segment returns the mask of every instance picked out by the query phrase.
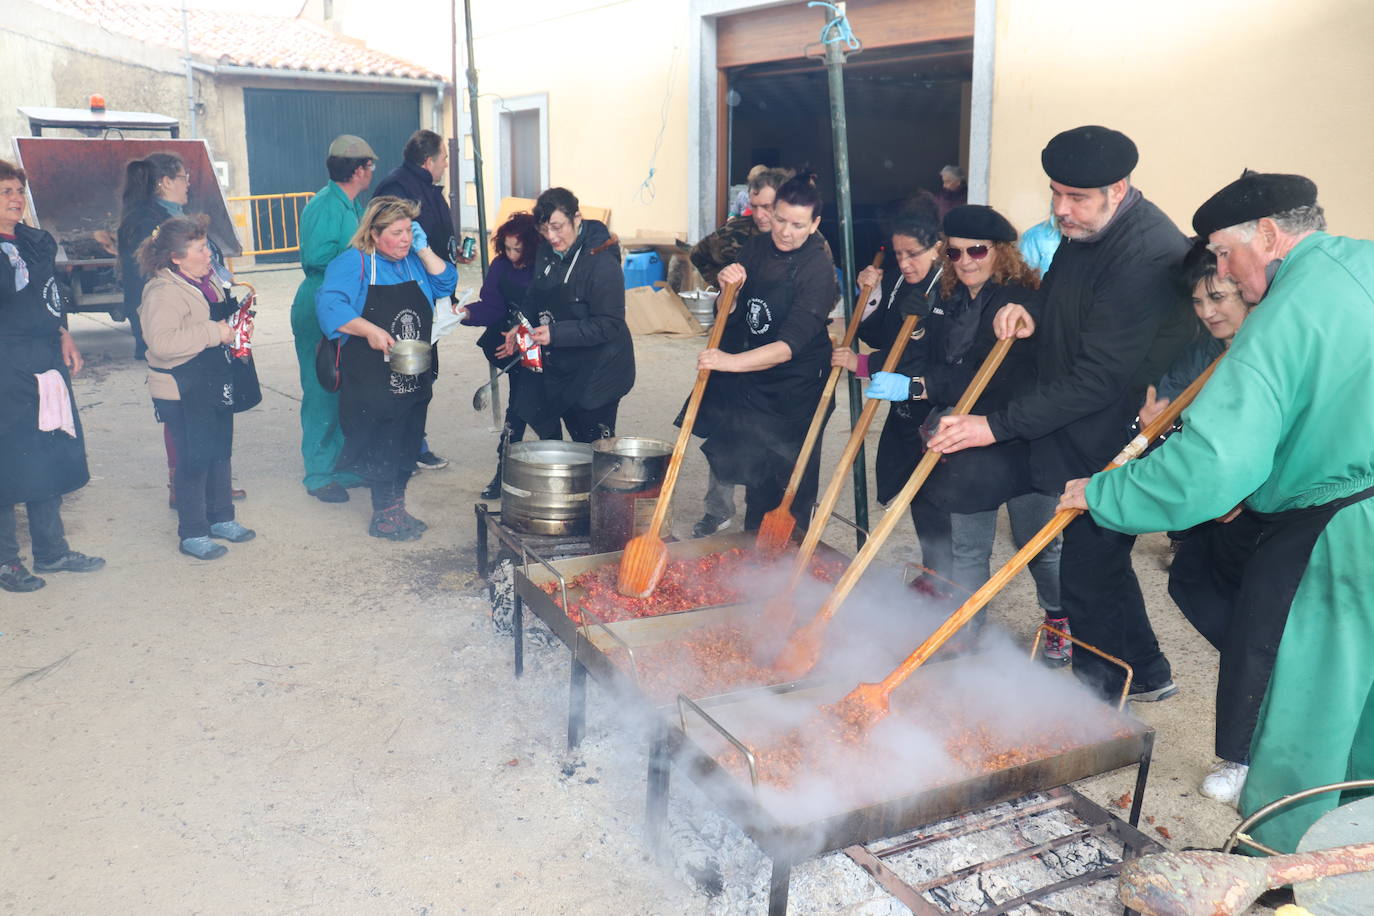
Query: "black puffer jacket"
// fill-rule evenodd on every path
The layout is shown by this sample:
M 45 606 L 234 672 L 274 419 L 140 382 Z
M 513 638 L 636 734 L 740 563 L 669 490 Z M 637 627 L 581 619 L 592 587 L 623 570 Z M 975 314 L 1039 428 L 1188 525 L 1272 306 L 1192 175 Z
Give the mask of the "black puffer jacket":
M 1065 481 L 1098 472 L 1132 436 L 1131 427 L 1148 385 L 1158 378 L 1192 334 L 1192 311 L 1175 289 L 1176 270 L 1188 246 L 1184 236 L 1157 207 L 1133 191 L 1111 223 L 1093 240 L 1063 240 L 1035 300 L 1026 303 L 1036 322 L 1038 384 L 1032 392 L 1019 396 L 987 418 L 998 441 L 1019 437 L 1031 441 L 1033 485 L 1040 492 L 1059 493 Z
M 580 236 L 564 256 L 558 255 L 547 242 L 541 243 L 536 258 L 533 277 L 520 312 L 534 325 L 550 325 L 550 345 L 544 348 L 543 385 L 525 386 L 539 391 L 539 403 L 516 407 L 523 417 L 532 423 L 572 408 L 589 409 L 616 402 L 632 389 L 635 379 L 634 349 L 625 317 L 624 283 L 619 247 L 603 222 L 583 219 Z
M 427 236 L 431 250 L 448 262 L 457 262 L 456 238 L 454 233 L 450 207 L 445 195 L 443 186 L 434 183 L 432 176 L 426 169 L 408 162 L 404 162 L 380 181 L 373 191 L 373 197 L 392 196 L 413 201 L 420 207 L 419 221 Z
M 146 282 L 138 267 L 135 255 L 138 247 L 164 221 L 173 215 L 155 199 L 149 198 L 133 206 L 130 211 L 122 216 L 117 237 L 119 260 L 119 277 L 123 295 L 125 315 L 136 315 L 136 311 L 141 302 L 142 289 Z

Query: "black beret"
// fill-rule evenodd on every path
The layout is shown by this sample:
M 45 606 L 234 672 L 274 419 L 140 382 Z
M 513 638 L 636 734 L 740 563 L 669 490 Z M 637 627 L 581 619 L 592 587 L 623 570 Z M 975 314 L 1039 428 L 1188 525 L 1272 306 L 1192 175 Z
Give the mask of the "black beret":
M 1121 132 L 1100 126 L 1088 125 L 1065 131 L 1053 137 L 1042 151 L 1041 160 L 1045 172 L 1054 181 L 1074 188 L 1102 188 L 1130 175 L 1138 161 L 1138 150 L 1132 140 Z
M 943 219 L 944 234 L 948 237 L 958 237 L 968 239 L 984 239 L 1007 242 L 1016 241 L 1017 231 L 1007 219 L 991 207 L 980 205 L 961 205 L 950 210 Z
M 1226 228 L 1300 207 L 1316 205 L 1318 188 L 1310 179 L 1299 175 L 1255 172 L 1247 169 L 1240 178 L 1221 189 L 1200 206 L 1193 216 L 1192 222 L 1195 232 L 1204 239 L 1212 233 Z

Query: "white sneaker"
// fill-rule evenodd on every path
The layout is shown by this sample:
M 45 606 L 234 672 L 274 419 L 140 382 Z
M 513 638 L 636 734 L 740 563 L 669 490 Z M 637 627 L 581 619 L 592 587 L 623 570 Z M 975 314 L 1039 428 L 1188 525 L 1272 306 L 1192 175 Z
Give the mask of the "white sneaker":
M 1203 781 L 1200 788 L 1201 794 L 1212 799 L 1234 806 L 1238 803 L 1249 769 L 1248 765 L 1222 760 Z

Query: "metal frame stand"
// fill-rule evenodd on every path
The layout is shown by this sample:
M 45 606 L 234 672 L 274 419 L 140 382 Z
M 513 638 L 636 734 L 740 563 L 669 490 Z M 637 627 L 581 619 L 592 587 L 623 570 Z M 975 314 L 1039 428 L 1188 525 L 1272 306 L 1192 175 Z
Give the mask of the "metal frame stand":
M 1126 822 L 1090 800 L 1068 785 L 1046 791 L 1052 801 L 1022 812 L 990 818 L 936 835 L 916 838 L 879 851 L 862 844 L 847 847 L 843 851 L 885 889 L 919 916 L 944 916 L 944 912 L 921 896 L 922 891 L 954 882 L 974 873 L 1004 866 L 1090 836 L 1111 835 L 1123 844 L 1123 861 L 1165 848 L 1137 829 L 1153 753 L 1154 733 L 1148 734 L 1138 761 L 1134 797 Z M 974 864 L 912 887 L 881 860 L 934 842 L 986 829 L 1040 811 L 1066 806 L 1089 826 L 1062 837 L 988 862 Z M 674 748 L 672 730 L 660 724 L 652 738 L 649 751 L 646 809 L 646 843 L 657 858 L 663 856 L 663 829 L 666 824 L 670 786 L 669 769 Z M 996 916 L 1048 894 L 1118 875 L 1120 863 L 1042 887 L 985 911 L 978 916 Z M 790 855 L 772 855 L 768 916 L 786 916 L 791 870 L 797 860 Z

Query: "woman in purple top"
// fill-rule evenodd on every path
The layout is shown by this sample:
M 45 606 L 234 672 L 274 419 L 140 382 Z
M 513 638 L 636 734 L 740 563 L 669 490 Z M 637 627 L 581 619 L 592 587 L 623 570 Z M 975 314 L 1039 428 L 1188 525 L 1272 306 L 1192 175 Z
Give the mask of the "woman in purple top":
M 493 235 L 493 244 L 496 254 L 484 279 L 479 299 L 458 311 L 463 316 L 460 323 L 487 328 L 477 342 L 492 365 L 502 367 L 518 358 L 506 333 L 516 322 L 517 307 L 522 303 L 532 278 L 534 258 L 540 239 L 533 216 L 527 212 L 514 213 Z M 513 410 L 514 393 L 523 380 L 523 369 L 515 364 L 507 374 L 511 390 L 498 447 L 498 467 L 491 481 L 481 493 L 482 499 L 498 499 L 501 495 L 501 466 L 507 444 L 522 441 L 527 425 Z

